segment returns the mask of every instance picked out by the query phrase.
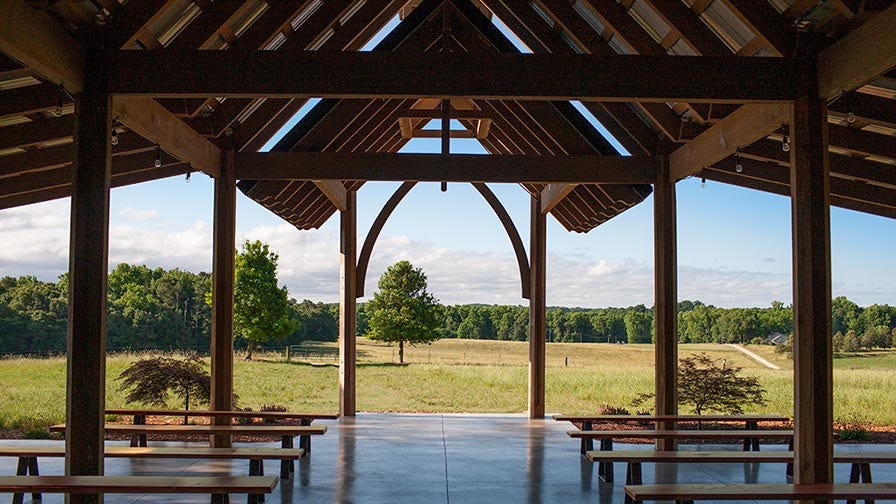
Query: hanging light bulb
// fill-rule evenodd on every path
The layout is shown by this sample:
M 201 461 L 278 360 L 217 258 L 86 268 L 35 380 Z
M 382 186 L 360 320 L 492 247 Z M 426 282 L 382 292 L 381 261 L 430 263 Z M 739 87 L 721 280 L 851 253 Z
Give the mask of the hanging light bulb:
M 782 139 L 782 150 L 785 152 L 790 152 L 791 148 L 791 145 L 787 133 L 786 129 L 781 128 L 783 129 L 782 134 L 783 132 Z
M 851 124 L 856 122 L 856 115 L 851 111 L 849 111 L 847 115 L 847 122 Z
M 191 171 L 187 171 L 185 177 L 185 181 L 186 183 L 190 183 L 191 179 Z
M 118 120 L 116 118 L 113 122 L 110 141 L 111 145 L 116 146 L 117 146 L 119 142 L 119 138 L 117 129 L 116 128 L 118 124 Z
M 702 178 L 701 179 L 701 189 L 705 189 L 706 185 L 706 178 L 704 177 Z
M 741 162 L 739 154 L 739 149 L 735 154 L 735 169 L 737 173 L 742 173 L 743 171 L 743 166 Z
M 53 115 L 60 118 L 63 114 L 63 108 L 65 92 L 64 86 L 60 83 L 56 107 L 53 112 Z
M 156 144 L 156 155 L 154 163 L 154 167 L 158 168 L 162 166 L 162 151 L 159 144 Z

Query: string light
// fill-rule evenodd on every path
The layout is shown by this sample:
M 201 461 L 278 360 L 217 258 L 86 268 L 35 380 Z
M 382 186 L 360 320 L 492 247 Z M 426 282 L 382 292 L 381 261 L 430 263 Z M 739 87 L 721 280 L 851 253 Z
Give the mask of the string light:
M 119 138 L 117 129 L 116 129 L 119 123 L 117 117 L 113 122 L 110 141 L 111 145 L 116 146 L 119 144 Z
M 702 178 L 701 179 L 701 189 L 705 189 L 706 185 L 706 178 L 704 177 Z
M 782 150 L 785 152 L 790 152 L 791 148 L 789 138 L 787 133 L 786 124 L 782 128 Z
M 851 124 L 856 122 L 856 116 L 853 111 L 849 111 L 846 118 L 848 123 Z
M 190 183 L 191 179 L 191 171 L 187 171 L 185 177 L 185 181 L 186 183 Z
M 156 155 L 154 163 L 154 167 L 158 168 L 162 166 L 162 150 L 159 144 L 156 144 Z
M 737 173 L 742 173 L 743 171 L 743 166 L 740 159 L 739 153 L 739 149 L 738 149 L 735 154 L 735 169 Z
M 64 86 L 60 83 L 56 107 L 53 112 L 53 115 L 60 118 L 63 114 L 64 96 L 65 98 L 66 92 Z

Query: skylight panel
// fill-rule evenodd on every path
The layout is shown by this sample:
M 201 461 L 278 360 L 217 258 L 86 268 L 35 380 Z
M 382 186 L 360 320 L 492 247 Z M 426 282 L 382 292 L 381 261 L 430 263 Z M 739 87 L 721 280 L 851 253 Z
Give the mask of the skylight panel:
M 554 19 L 542 8 L 542 6 L 535 2 L 531 1 L 529 3 L 531 7 L 548 25 L 552 27 L 556 24 Z
M 683 56 L 692 56 L 697 55 L 697 52 L 692 49 L 684 40 L 680 38 L 677 42 L 670 47 L 669 52 L 670 55 Z
M 338 21 L 340 25 L 345 25 L 363 6 L 366 2 L 366 0 L 356 0 L 343 14 Z
M 573 8 L 598 34 L 602 34 L 605 30 L 606 26 L 590 5 L 584 3 L 580 0 L 575 0 L 577 1 L 573 4 Z
M 309 50 L 316 51 L 326 43 L 335 33 L 335 32 L 332 28 L 328 28 L 313 41 L 310 43 L 306 49 Z
M 309 18 L 316 12 L 323 2 L 320 0 L 315 0 L 307 6 L 291 21 L 291 25 L 294 30 L 296 30 Z
M 396 14 L 359 50 L 366 52 L 373 50 L 383 39 L 397 27 L 400 22 L 400 16 Z
M 580 101 L 576 100 L 570 102 L 607 141 L 616 149 L 618 153 L 624 156 L 630 156 L 630 153 L 600 122 Z
M 628 46 L 620 37 L 614 34 L 615 35 L 608 40 L 608 44 L 619 54 L 635 54 L 635 51 Z
M 755 35 L 752 30 L 748 27 L 720 0 L 716 0 L 709 5 L 702 15 L 703 19 L 707 22 L 735 53 L 739 50 L 753 39 Z
M 657 42 L 661 42 L 671 29 L 665 21 L 658 15 L 654 9 L 649 6 L 642 0 L 636 0 L 629 9 L 629 13 Z
M 492 22 L 510 41 L 521 53 L 530 54 L 534 52 L 496 15 L 494 15 L 491 20 Z
M 231 24 L 232 29 L 236 38 L 239 38 L 262 14 L 268 10 L 269 4 L 263 1 L 258 0 L 254 0 L 252 8 L 244 9 L 239 16 L 235 18 Z
M 259 152 L 268 152 L 300 121 L 307 115 L 309 111 L 322 100 L 319 98 L 312 98 L 307 101 L 293 116 L 290 120 L 273 135 L 270 140 L 259 149 Z
M 177 37 L 190 22 L 191 22 L 201 13 L 202 9 L 194 2 L 190 2 L 183 10 L 173 8 L 168 11 L 174 14 L 170 16 L 163 16 L 164 21 L 160 20 L 160 33 L 156 38 L 162 46 L 166 46 Z

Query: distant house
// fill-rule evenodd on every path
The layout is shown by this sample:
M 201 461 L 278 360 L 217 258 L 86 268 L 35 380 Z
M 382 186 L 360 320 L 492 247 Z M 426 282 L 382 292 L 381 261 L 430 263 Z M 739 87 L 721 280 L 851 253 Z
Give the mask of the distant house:
M 773 333 L 766 336 L 768 344 L 775 345 L 784 344 L 787 340 L 787 335 L 780 333 Z

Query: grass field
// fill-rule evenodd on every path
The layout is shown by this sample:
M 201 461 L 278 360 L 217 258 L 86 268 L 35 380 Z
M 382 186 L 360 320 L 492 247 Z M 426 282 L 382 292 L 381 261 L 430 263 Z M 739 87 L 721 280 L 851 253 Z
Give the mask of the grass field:
M 528 347 L 526 343 L 468 340 L 441 340 L 432 345 L 406 348 L 406 365 L 398 365 L 396 348 L 362 339 L 358 340 L 358 408 L 362 411 L 438 412 L 523 412 L 526 408 Z M 548 412 L 591 413 L 600 405 L 626 406 L 636 395 L 653 390 L 653 345 L 552 343 L 547 345 L 547 408 Z M 333 354 L 334 344 L 319 344 L 325 356 L 287 361 L 279 354 L 259 354 L 254 361 L 235 360 L 235 389 L 241 406 L 257 409 L 263 404 L 280 404 L 292 411 L 336 411 L 338 370 Z M 0 360 L 0 429 L 41 427 L 64 421 L 66 360 L 59 358 L 38 359 L 11 358 Z M 841 357 L 834 360 L 835 418 L 841 422 L 896 426 L 896 409 L 892 408 L 896 383 L 896 352 Z M 680 358 L 699 351 L 730 361 L 759 378 L 767 392 L 768 404 L 751 411 L 792 415 L 792 361 L 763 346 L 749 348 L 783 369 L 767 369 L 729 346 L 708 345 L 680 345 Z M 107 407 L 127 407 L 115 377 L 140 355 L 120 354 L 107 357 Z M 169 405 L 178 407 L 174 398 Z

